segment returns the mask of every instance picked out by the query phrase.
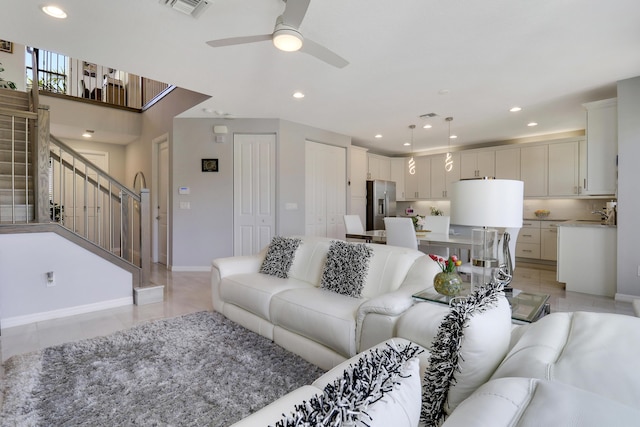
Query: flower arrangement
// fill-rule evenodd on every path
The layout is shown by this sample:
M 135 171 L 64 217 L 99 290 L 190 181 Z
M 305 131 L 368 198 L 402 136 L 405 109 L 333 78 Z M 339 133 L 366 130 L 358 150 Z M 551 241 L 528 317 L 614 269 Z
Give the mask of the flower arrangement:
M 443 211 L 434 206 L 431 206 L 430 208 L 431 216 L 442 216 L 444 215 Z
M 411 217 L 415 229 L 418 230 L 422 229 L 425 224 L 425 220 L 424 217 L 418 214 L 416 215 Z
M 437 262 L 443 273 L 451 273 L 456 272 L 456 267 L 461 265 L 462 261 L 458 259 L 456 255 L 452 255 L 447 259 L 433 254 L 429 254 L 429 257 L 436 262 Z

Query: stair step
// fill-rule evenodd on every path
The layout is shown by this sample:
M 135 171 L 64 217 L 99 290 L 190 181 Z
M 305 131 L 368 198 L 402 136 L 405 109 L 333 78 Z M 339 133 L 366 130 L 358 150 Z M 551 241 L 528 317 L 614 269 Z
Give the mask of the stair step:
M 16 149 L 13 153 L 9 148 L 8 150 L 0 148 L 0 162 L 11 162 L 12 158 L 13 157 L 17 163 L 25 163 L 25 151 Z
M 17 110 L 22 111 L 29 111 L 29 93 L 15 90 L 0 88 L 0 108 Z
M 0 189 L 0 205 L 9 205 L 13 202 L 24 205 L 27 201 L 27 193 L 23 190 L 17 190 L 13 192 L 9 189 Z M 32 189 L 28 193 L 30 203 L 34 201 Z

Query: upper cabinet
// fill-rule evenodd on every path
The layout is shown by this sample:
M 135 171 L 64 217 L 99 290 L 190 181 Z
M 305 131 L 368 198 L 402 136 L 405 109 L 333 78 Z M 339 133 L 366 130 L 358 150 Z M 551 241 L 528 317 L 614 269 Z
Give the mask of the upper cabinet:
M 533 146 L 522 146 L 520 150 L 521 164 L 520 162 L 521 175 L 521 179 L 524 183 L 524 197 L 534 197 L 547 196 L 548 162 L 548 145 L 535 145 Z
M 430 156 L 431 162 L 431 168 L 430 172 L 431 198 L 436 199 L 449 199 L 452 183 L 460 180 L 460 153 L 451 153 L 452 166 L 450 171 L 445 170 L 445 166 L 446 154 Z
M 350 155 L 351 173 L 350 177 L 351 197 L 362 198 L 366 198 L 366 183 L 368 171 L 368 167 L 367 150 L 363 148 L 355 146 L 350 146 Z
M 406 201 L 405 190 L 405 170 L 407 167 L 407 158 L 390 158 L 391 170 L 391 176 L 390 180 L 396 182 L 396 201 Z
M 583 189 L 581 169 L 585 167 L 581 163 L 580 159 L 586 148 L 586 144 L 584 140 L 555 143 L 550 143 L 548 147 L 548 196 L 577 196 L 583 194 Z
M 391 163 L 390 158 L 373 154 L 368 154 L 368 176 L 367 176 L 369 180 L 390 180 L 391 176 Z
M 520 167 L 521 163 L 521 154 L 519 146 L 518 148 L 501 148 L 495 150 L 495 178 L 498 179 L 521 180 L 521 175 Z
M 618 149 L 617 138 L 617 99 L 609 99 L 600 101 L 584 104 L 587 114 L 587 133 L 586 174 L 583 184 L 585 195 L 614 195 L 617 187 L 617 153 Z
M 431 162 L 429 156 L 420 156 L 418 157 L 413 157 L 415 161 L 415 169 L 413 169 L 414 173 L 410 173 L 409 167 L 405 167 L 405 177 L 404 188 L 406 200 L 427 199 L 431 198 L 430 179 Z M 406 159 L 407 162 L 410 159 Z
M 487 177 L 494 177 L 495 173 L 495 154 L 494 150 L 485 150 L 479 151 L 460 152 L 460 179 L 469 179 Z

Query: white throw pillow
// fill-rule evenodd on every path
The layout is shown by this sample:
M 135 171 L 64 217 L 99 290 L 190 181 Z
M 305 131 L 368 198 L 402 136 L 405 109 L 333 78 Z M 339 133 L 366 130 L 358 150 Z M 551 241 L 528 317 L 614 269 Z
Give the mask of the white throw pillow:
M 489 379 L 507 353 L 510 341 L 511 325 L 511 310 L 502 290 L 502 285 L 490 284 L 475 291 L 469 297 L 452 299 L 450 311 L 441 324 L 437 335 L 430 350 L 430 364 L 425 373 L 422 412 L 421 416 L 427 425 L 439 425 L 444 417 L 449 414 L 465 399 Z

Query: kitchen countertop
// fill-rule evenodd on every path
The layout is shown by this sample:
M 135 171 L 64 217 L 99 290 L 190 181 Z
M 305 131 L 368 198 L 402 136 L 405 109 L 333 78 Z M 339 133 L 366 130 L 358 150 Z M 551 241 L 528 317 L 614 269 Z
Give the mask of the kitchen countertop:
M 558 222 L 558 226 L 566 227 L 564 226 L 573 227 L 587 227 L 608 228 L 617 228 L 616 225 L 609 224 L 605 224 L 601 221 L 597 220 L 567 220 L 569 221 Z

